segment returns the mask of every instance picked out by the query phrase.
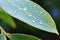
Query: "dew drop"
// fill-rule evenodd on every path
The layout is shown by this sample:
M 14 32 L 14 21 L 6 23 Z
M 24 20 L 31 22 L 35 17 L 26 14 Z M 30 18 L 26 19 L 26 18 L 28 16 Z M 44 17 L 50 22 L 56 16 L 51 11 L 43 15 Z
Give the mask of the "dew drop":
M 32 21 L 35 22 L 35 20 Z
M 42 24 L 42 22 L 39 23 Z
M 26 11 L 27 11 L 27 8 L 22 9 Z
M 39 12 L 42 13 L 44 12 Z
M 15 13 L 17 12 L 16 10 Z
M 29 17 L 32 17 L 32 15 L 29 15 Z

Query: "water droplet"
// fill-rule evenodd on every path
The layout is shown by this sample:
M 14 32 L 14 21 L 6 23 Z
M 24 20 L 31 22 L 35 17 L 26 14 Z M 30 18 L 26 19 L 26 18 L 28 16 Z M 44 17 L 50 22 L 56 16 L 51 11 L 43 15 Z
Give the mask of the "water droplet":
M 44 12 L 39 12 L 42 13 Z
M 42 24 L 42 22 L 39 23 Z
M 17 12 L 16 10 L 15 13 Z
M 35 20 L 32 21 L 35 22 Z
M 29 17 L 32 17 L 32 15 L 29 15 Z
M 22 9 L 26 11 L 27 11 L 27 8 Z

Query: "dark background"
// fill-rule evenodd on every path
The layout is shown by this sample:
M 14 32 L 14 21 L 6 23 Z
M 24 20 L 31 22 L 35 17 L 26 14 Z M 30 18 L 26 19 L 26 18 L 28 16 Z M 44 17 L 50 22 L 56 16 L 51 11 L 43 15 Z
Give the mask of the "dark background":
M 16 29 L 11 28 L 10 26 L 1 20 L 0 19 L 0 24 L 6 31 L 7 32 L 12 33 L 10 34 L 15 33 L 20 33 L 32 35 L 40 38 L 44 40 L 60 40 L 60 37 L 58 35 L 44 31 L 31 27 L 33 26 L 27 25 L 27 24 L 20 21 L 12 17 L 16 23 L 17 27 Z M 48 11 L 53 18 L 56 24 L 58 32 L 60 33 L 60 0 L 31 0 L 34 2 L 38 4 L 42 7 L 47 11 Z

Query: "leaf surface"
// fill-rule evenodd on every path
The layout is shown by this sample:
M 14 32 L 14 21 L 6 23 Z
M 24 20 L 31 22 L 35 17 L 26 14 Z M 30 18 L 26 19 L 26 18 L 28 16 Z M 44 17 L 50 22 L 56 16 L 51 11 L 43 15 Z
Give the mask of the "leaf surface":
M 11 37 L 10 40 L 42 40 L 36 37 L 24 34 L 11 34 L 10 37 Z
M 58 34 L 55 23 L 52 18 L 47 11 L 46 11 L 40 6 L 33 2 L 29 0 L 0 0 L 0 5 L 7 13 L 16 18 L 34 27 L 39 29 L 53 33 L 54 33 Z

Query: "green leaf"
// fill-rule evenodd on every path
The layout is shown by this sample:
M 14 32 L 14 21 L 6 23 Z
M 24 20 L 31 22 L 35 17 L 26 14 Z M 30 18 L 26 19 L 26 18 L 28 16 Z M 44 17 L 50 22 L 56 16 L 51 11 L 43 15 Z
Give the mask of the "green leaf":
M 54 33 L 58 34 L 55 23 L 54 22 L 52 18 L 47 11 L 46 11 L 40 6 L 33 2 L 29 0 L 0 0 L 0 5 L 7 13 L 16 18 L 34 27 L 39 29 L 53 33 Z
M 1 7 L 0 9 L 0 19 L 1 19 L 5 22 L 12 26 L 14 29 L 16 27 L 15 23 L 11 17 L 12 16 L 9 16 Z
M 0 40 L 6 40 L 6 37 L 4 35 L 0 34 Z
M 10 37 L 11 37 L 10 40 L 42 40 L 36 37 L 24 34 L 11 34 Z

